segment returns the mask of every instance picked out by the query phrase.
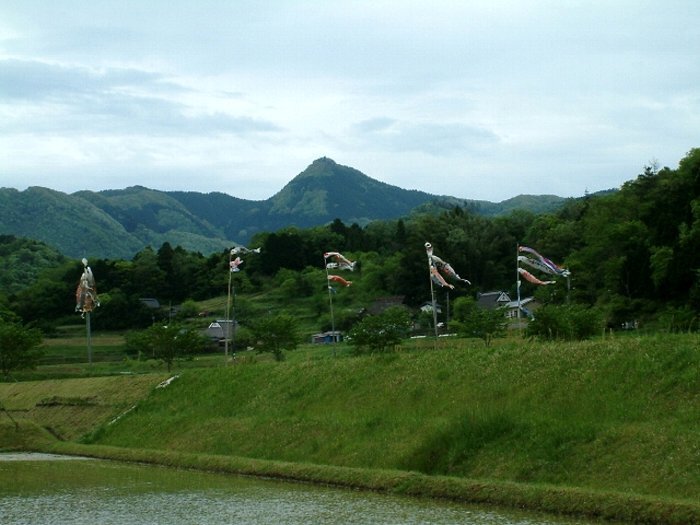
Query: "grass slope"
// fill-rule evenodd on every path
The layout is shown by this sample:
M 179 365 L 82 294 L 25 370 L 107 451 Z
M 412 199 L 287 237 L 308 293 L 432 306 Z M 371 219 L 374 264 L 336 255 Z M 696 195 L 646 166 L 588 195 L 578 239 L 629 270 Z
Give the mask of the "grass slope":
M 0 400 L 8 418 L 0 415 L 6 424 L 10 418 L 19 423 L 36 425 L 50 432 L 54 437 L 64 440 L 76 440 L 99 425 L 109 422 L 113 418 L 126 411 L 147 395 L 150 390 L 167 376 L 163 373 L 133 376 L 119 376 L 21 382 L 15 383 L 0 383 Z M 0 439 L 0 443 L 4 448 L 5 442 Z
M 505 482 L 523 482 L 698 501 L 700 491 L 700 349 L 696 334 L 658 337 L 621 338 L 579 343 L 544 344 L 506 340 L 488 348 L 477 342 L 451 341 L 436 349 L 432 344 L 405 346 L 398 352 L 380 356 L 348 357 L 346 349 L 330 359 L 327 348 L 279 363 L 265 361 L 211 369 L 185 370 L 166 389 L 156 389 L 132 411 L 115 424 L 101 427 L 86 441 L 102 445 L 224 455 L 309 464 L 419 471 L 427 474 Z

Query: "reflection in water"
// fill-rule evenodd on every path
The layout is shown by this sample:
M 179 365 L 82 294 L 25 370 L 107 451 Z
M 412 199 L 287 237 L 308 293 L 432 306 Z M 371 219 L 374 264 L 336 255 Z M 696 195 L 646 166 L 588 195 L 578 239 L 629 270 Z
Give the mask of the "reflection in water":
M 0 513 L 3 525 L 86 524 L 134 525 L 139 524 L 166 524 L 170 525 L 209 524 L 290 524 L 397 524 L 547 525 L 583 524 L 588 522 L 498 511 L 494 512 L 471 506 L 353 491 L 189 471 L 94 460 L 60 461 L 20 461 L 4 462 L 0 460 Z

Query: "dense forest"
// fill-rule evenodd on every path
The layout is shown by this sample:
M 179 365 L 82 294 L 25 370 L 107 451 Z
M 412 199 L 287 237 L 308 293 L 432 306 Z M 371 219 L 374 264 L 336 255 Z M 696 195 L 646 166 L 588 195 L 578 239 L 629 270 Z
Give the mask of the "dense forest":
M 631 320 L 689 328 L 700 311 L 700 149 L 692 149 L 675 169 L 650 166 L 615 192 L 568 200 L 557 213 L 537 214 L 517 210 L 502 217 L 486 217 L 460 207 L 411 215 L 403 219 L 372 222 L 363 227 L 336 219 L 328 225 L 310 228 L 291 227 L 255 234 L 248 246 L 262 249 L 260 254 L 245 255 L 242 271 L 233 274 L 236 289 L 243 294 L 273 290 L 291 297 L 316 297 L 322 306 L 327 292 L 323 253 L 336 250 L 356 261 L 354 285 L 343 292 L 356 304 L 368 304 L 379 296 L 403 296 L 405 304 L 416 307 L 431 297 L 424 243 L 430 241 L 439 255 L 472 283 L 449 292 L 455 297 L 496 290 L 516 293 L 516 261 L 518 245 L 530 246 L 571 271 L 570 291 L 563 281 L 551 286 L 522 285 L 545 305 L 571 302 L 598 309 L 610 328 Z M 139 298 L 156 297 L 163 304 L 199 301 L 226 294 L 230 250 L 207 256 L 165 243 L 157 248 L 145 248 L 130 260 L 91 259 L 102 305 L 94 315 L 102 327 L 116 329 L 142 326 L 153 321 Z M 3 235 L 0 239 L 0 256 L 4 269 L 1 274 L 0 316 L 15 316 L 45 328 L 71 314 L 76 284 L 83 269 L 80 261 L 66 259 L 42 243 Z

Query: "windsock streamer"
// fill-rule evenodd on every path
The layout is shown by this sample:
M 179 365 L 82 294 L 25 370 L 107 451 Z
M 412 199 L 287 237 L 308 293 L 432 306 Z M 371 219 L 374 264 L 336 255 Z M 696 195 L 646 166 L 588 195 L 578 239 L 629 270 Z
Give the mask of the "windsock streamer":
M 530 273 L 526 270 L 522 268 L 518 268 L 518 273 L 526 280 L 534 284 L 541 285 L 545 285 L 556 284 L 556 281 L 543 281 L 539 279 Z
M 438 271 L 436 267 L 431 265 L 430 268 L 430 272 L 432 281 L 442 287 L 448 287 L 453 290 L 455 286 L 447 282 L 444 278 Z
M 237 246 L 235 247 L 234 247 L 231 253 L 234 254 L 242 254 L 257 253 L 257 254 L 261 253 L 261 248 L 259 247 L 254 249 L 250 249 L 244 246 Z
M 351 261 L 344 256 L 338 252 L 324 252 L 324 259 L 326 262 L 326 269 L 343 269 L 353 271 L 356 263 L 353 261 Z M 329 258 L 332 261 L 328 262 Z
M 517 251 L 529 253 L 535 256 L 537 260 L 528 258 L 527 261 L 522 261 L 531 266 L 547 273 L 566 277 L 570 275 L 569 270 L 563 268 L 553 262 L 549 259 L 544 257 L 535 250 L 525 246 L 519 246 Z M 533 264 L 538 264 L 538 266 L 533 266 Z M 517 258 L 520 262 L 520 257 Z
M 84 269 L 79 281 L 76 291 L 76 304 L 75 311 L 81 313 L 84 318 L 84 313 L 89 313 L 96 307 L 100 306 L 99 300 L 97 296 L 96 286 L 94 276 L 91 269 L 87 264 L 88 260 L 84 258 L 82 261 Z
M 233 272 L 239 272 L 240 270 L 239 266 L 244 262 L 240 257 L 236 257 L 236 258 L 230 261 L 230 271 Z
M 425 242 L 425 247 L 431 271 L 431 279 L 440 286 L 454 288 L 454 286 L 448 283 L 445 279 L 445 277 L 455 281 L 460 281 L 470 285 L 472 283 L 468 280 L 460 277 L 451 265 L 433 253 L 433 248 L 430 242 Z
M 538 259 L 533 259 L 526 256 L 518 256 L 517 259 L 519 263 L 525 264 L 532 268 L 543 272 L 552 275 L 556 275 L 556 272 L 549 266 L 540 260 Z
M 328 275 L 327 279 L 334 282 L 338 283 L 346 287 L 350 286 L 352 283 L 352 281 L 349 281 L 338 275 Z

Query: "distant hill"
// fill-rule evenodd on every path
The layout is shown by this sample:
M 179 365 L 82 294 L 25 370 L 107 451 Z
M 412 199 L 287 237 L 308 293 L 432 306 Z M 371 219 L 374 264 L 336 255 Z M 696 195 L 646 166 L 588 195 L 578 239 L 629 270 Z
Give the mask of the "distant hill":
M 459 199 L 448 196 L 438 196 L 415 190 L 407 190 L 378 181 L 350 167 L 340 165 L 325 157 L 316 160 L 269 199 L 260 201 L 245 200 L 222 193 L 208 193 L 173 191 L 159 191 L 139 186 L 118 190 L 84 191 L 68 194 L 40 187 L 31 187 L 24 191 L 0 188 L 0 234 L 20 236 L 45 242 L 69 257 L 129 258 L 146 246 L 160 247 L 164 242 L 206 254 L 226 249 L 236 243 L 247 243 L 256 232 L 275 231 L 285 226 L 310 227 L 328 223 L 337 218 L 348 224 L 355 222 L 363 226 L 374 220 L 385 220 L 408 216 L 412 210 L 461 206 L 483 215 L 497 216 L 519 208 L 539 213 L 555 210 L 564 203 L 564 198 L 553 196 L 519 196 L 500 203 Z
M 327 158 L 322 158 L 315 161 L 269 199 L 261 201 L 248 201 L 219 193 L 167 192 L 193 213 L 222 229 L 228 238 L 244 243 L 255 233 L 263 231 L 275 231 L 288 225 L 303 228 L 329 223 L 338 218 L 349 224 L 356 222 L 362 226 L 373 220 L 391 219 L 408 215 L 415 207 L 440 197 L 423 192 L 404 189 L 375 180 L 352 168 L 340 165 Z
M 43 271 L 66 262 L 66 258 L 55 249 L 42 242 L 24 238 L 20 238 L 10 235 L 0 235 L 0 293 L 11 294 L 18 293 L 28 286 L 34 283 Z

